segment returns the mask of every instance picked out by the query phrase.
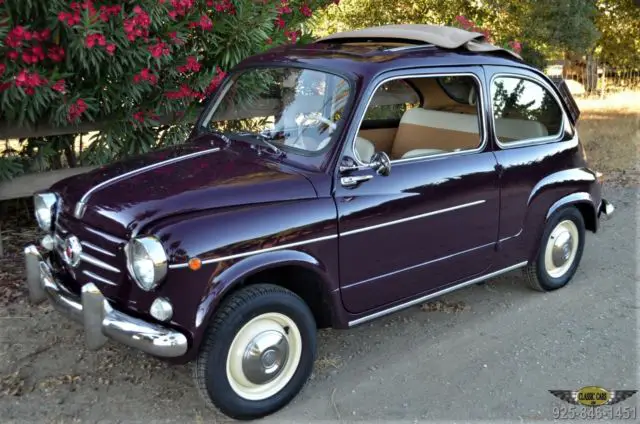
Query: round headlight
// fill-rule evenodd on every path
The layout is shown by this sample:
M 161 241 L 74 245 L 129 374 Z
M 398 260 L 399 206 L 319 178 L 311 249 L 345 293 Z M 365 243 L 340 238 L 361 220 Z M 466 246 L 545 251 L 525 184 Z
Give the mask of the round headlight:
M 36 219 L 40 228 L 46 231 L 51 231 L 55 202 L 56 204 L 56 195 L 52 193 L 43 193 L 34 195 L 34 207 Z
M 152 290 L 165 278 L 167 271 L 167 257 L 161 242 L 156 238 L 151 236 L 138 239 L 134 239 L 129 242 L 125 248 L 125 253 L 127 257 L 127 267 L 131 276 L 140 288 L 146 291 Z

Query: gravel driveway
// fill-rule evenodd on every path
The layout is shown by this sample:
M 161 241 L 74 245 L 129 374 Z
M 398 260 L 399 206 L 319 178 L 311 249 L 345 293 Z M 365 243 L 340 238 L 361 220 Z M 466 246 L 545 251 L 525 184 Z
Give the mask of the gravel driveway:
M 444 296 L 439 301 L 417 306 L 348 331 L 322 330 L 319 342 L 319 359 L 312 379 L 294 402 L 268 420 L 275 422 L 348 421 L 359 420 L 410 421 L 457 420 L 524 421 L 552 419 L 552 406 L 569 405 L 550 395 L 548 389 L 576 389 L 589 384 L 614 389 L 639 389 L 637 350 L 638 275 L 637 190 L 630 188 L 608 189 L 607 196 L 617 207 L 615 218 L 604 222 L 600 234 L 588 236 L 583 260 L 572 284 L 557 292 L 545 295 L 527 289 L 517 272 Z M 0 312 L 0 422 L 138 421 L 181 422 L 212 422 L 229 421 L 217 412 L 205 408 L 193 386 L 189 366 L 172 366 L 113 343 L 96 353 L 85 350 L 80 330 L 46 305 L 30 306 L 23 295 Z M 619 405 L 640 406 L 640 393 Z

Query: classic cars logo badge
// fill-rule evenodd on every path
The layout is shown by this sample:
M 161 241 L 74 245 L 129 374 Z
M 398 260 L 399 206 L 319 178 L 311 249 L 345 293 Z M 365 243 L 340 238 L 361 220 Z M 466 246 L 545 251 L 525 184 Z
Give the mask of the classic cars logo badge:
M 596 386 L 586 386 L 576 390 L 549 390 L 550 393 L 562 400 L 571 404 L 578 405 L 596 407 L 604 405 L 613 405 L 633 396 L 638 390 L 610 390 Z
M 82 250 L 82 247 L 78 238 L 74 236 L 71 236 L 66 239 L 64 243 L 64 247 L 63 256 L 66 263 L 70 265 L 75 267 L 79 263 Z

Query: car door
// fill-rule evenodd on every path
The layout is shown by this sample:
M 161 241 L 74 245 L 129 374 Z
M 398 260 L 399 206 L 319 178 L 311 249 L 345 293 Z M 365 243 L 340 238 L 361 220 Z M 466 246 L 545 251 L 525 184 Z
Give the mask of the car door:
M 354 145 L 348 139 L 342 164 L 354 159 L 359 166 L 337 172 L 334 192 L 339 222 L 339 247 L 341 292 L 344 305 L 349 312 L 360 313 L 420 294 L 436 290 L 482 273 L 490 267 L 495 251 L 499 218 L 499 192 L 495 155 L 487 148 L 486 117 L 482 85 L 482 68 L 467 68 L 462 69 L 432 70 L 417 73 L 388 75 L 375 81 L 358 110 L 352 131 Z M 383 176 L 364 164 L 357 154 L 357 129 L 367 127 L 359 124 L 374 92 L 386 82 L 399 78 L 419 87 L 421 99 L 419 107 L 404 111 L 391 147 L 390 175 Z M 443 92 L 433 82 L 433 77 L 464 77 L 477 84 L 476 115 L 464 116 L 465 122 L 476 122 L 477 146 L 433 152 L 432 146 L 443 147 L 460 132 L 455 123 L 457 112 L 449 112 L 434 99 Z M 424 121 L 442 117 L 451 118 L 454 130 L 438 131 L 419 119 L 424 115 Z M 397 152 L 409 142 L 411 150 L 428 151 L 425 155 L 410 156 L 409 150 Z M 418 130 L 412 127 L 417 122 Z
M 527 219 L 535 219 L 529 204 L 538 194 L 538 188 L 555 179 L 567 178 L 561 171 L 567 170 L 580 149 L 576 133 L 551 85 L 529 71 L 506 67 L 488 66 L 486 77 L 490 88 L 491 112 L 496 157 L 503 170 L 501 181 L 501 218 L 499 234 L 500 266 L 506 266 L 528 259 L 529 250 L 534 234 L 526 234 L 525 230 Z M 566 186 L 560 185 L 556 189 L 556 196 L 543 196 L 542 203 L 546 207 L 536 212 L 544 214 Z

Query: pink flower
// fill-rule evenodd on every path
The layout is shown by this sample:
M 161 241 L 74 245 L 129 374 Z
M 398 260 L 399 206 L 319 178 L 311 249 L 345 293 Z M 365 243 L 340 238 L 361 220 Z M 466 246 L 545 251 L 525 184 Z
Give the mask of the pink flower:
M 100 46 L 105 46 L 106 44 L 106 40 L 105 36 L 99 33 L 94 33 L 96 34 L 89 34 L 85 39 L 85 44 L 88 48 L 92 48 L 97 44 Z
M 168 45 L 164 42 L 159 41 L 157 44 L 152 45 L 147 48 L 148 50 L 154 58 L 159 58 L 162 56 L 166 56 L 170 54 L 170 51 Z
M 509 46 L 517 53 L 520 53 L 522 48 L 522 44 L 519 42 L 515 40 L 509 42 Z
M 17 60 L 19 56 L 19 54 L 18 52 L 14 50 L 7 53 L 7 57 L 12 60 Z
M 116 45 L 112 43 L 108 43 L 105 49 L 109 55 L 114 55 L 115 52 L 117 47 L 116 46 Z
M 299 35 L 299 31 L 292 31 L 286 30 L 285 32 L 285 36 L 293 43 L 295 43 L 296 42 Z
M 306 4 L 303 4 L 299 9 L 302 14 L 306 17 L 311 17 L 312 15 L 312 11 L 310 7 Z
M 15 84 L 19 87 L 23 87 L 23 89 L 27 95 L 33 95 L 35 92 L 35 88 L 43 85 L 47 83 L 46 79 L 42 77 L 36 72 L 31 73 L 23 69 L 18 74 L 15 78 Z
M 213 23 L 210 18 L 206 15 L 202 15 L 198 23 L 202 30 L 207 31 L 212 29 L 213 27 Z
M 191 56 L 187 57 L 187 63 L 184 65 L 176 67 L 178 71 L 182 73 L 185 73 L 189 71 L 195 72 L 199 72 L 201 68 L 201 64 L 198 62 L 196 57 L 194 56 Z
M 56 91 L 64 94 L 66 90 L 65 83 L 65 81 L 63 80 L 58 80 L 51 88 Z
M 65 50 L 62 47 L 58 46 L 54 46 L 49 48 L 47 52 L 47 56 L 54 62 L 61 62 L 64 58 L 65 54 Z
M 4 63 L 0 63 L 0 76 L 2 76 L 6 70 L 6 65 Z
M 86 102 L 82 99 L 78 99 L 76 102 L 69 107 L 68 115 L 67 120 L 68 118 L 68 121 L 72 122 L 76 120 L 86 111 L 87 107 Z
M 133 113 L 133 118 L 138 121 L 142 123 L 144 122 L 144 112 L 140 111 Z
M 275 24 L 277 28 L 282 29 L 284 28 L 286 24 L 284 20 L 283 20 L 279 15 L 275 21 Z
M 205 91 L 205 95 L 209 95 L 215 91 L 222 81 L 226 75 L 226 74 L 221 68 L 217 67 L 216 68 L 216 74 Z
M 143 68 L 138 74 L 134 75 L 133 79 L 134 83 L 139 83 L 142 81 L 146 81 L 150 83 L 151 85 L 155 85 L 157 82 L 157 76 L 151 72 L 149 68 Z

